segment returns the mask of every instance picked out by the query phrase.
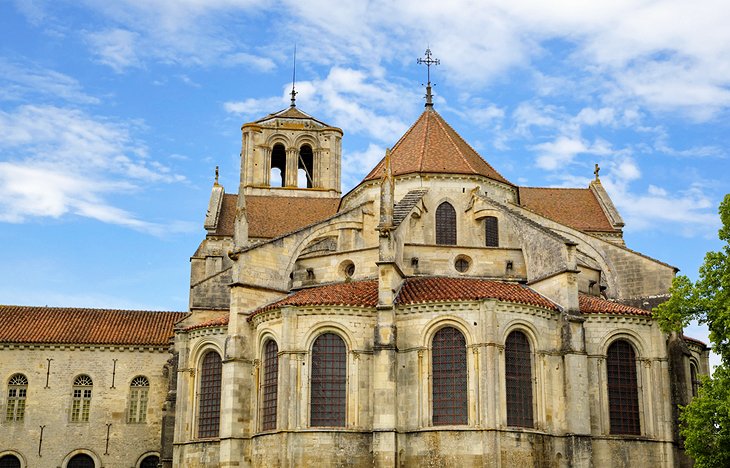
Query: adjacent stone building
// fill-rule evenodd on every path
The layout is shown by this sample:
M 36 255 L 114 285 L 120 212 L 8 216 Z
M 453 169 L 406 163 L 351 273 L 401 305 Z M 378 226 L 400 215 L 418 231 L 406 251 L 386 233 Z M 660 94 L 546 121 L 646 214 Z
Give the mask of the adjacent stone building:
M 623 221 L 597 175 L 587 188 L 517 187 L 490 165 L 432 108 L 430 90 L 425 111 L 365 178 L 347 194 L 341 195 L 342 132 L 292 106 L 242 126 L 240 184 L 236 193 L 226 193 L 216 177 L 204 223 L 207 234 L 191 258 L 190 313 L 0 307 L 0 377 L 2 381 L 0 467 L 164 467 L 443 466 L 494 466 L 588 467 L 595 466 L 687 466 L 676 426 L 677 404 L 685 404 L 697 390 L 698 374 L 708 374 L 708 347 L 694 339 L 662 333 L 648 310 L 666 298 L 676 268 L 627 248 L 622 237 Z

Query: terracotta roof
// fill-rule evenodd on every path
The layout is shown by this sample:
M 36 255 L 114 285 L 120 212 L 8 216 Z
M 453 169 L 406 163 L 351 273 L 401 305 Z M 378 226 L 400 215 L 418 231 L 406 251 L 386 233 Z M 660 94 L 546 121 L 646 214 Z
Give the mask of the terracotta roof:
M 162 312 L 148 311 L 18 306 L 0 305 L 0 343 L 92 344 L 117 345 L 167 345 L 172 334 L 174 323 L 188 314 L 181 312 Z
M 705 349 L 709 346 L 704 342 L 700 340 L 690 337 L 686 335 L 681 335 L 684 340 L 697 345 Z
M 584 189 L 578 188 L 553 188 L 519 187 L 520 202 L 522 206 L 548 218 L 570 227 L 584 231 L 617 231 L 609 221 L 594 194 L 589 188 Z
M 368 307 L 376 307 L 378 300 L 378 286 L 376 280 L 366 280 L 332 284 L 310 288 L 297 291 L 285 298 L 257 310 L 251 316 L 270 310 L 288 306 L 320 306 L 328 305 L 333 306 L 338 305 Z
M 497 299 L 503 301 L 527 304 L 558 311 L 557 305 L 526 286 L 518 284 L 472 278 L 429 277 L 421 278 L 408 278 L 404 283 L 398 295 L 396 302 L 400 304 L 412 304 L 430 302 L 439 302 L 467 300 Z
M 223 236 L 233 236 L 235 221 L 237 198 L 237 194 L 224 194 L 222 199 L 218 222 L 214 235 Z
M 396 304 L 413 304 L 431 302 L 478 300 L 490 298 L 533 305 L 554 310 L 558 309 L 555 304 L 527 287 L 519 284 L 469 278 L 429 277 L 425 278 L 406 278 L 396 299 Z M 314 306 L 341 305 L 365 307 L 376 307 L 378 300 L 378 285 L 376 280 L 365 280 L 327 285 L 300 290 L 283 299 L 255 311 L 252 315 L 287 306 Z
M 599 297 L 583 294 L 579 294 L 579 307 L 581 312 L 587 314 L 597 314 L 599 313 L 625 315 L 636 315 L 651 316 L 652 312 L 650 311 L 611 301 L 609 301 Z
M 394 146 L 391 155 L 392 168 L 394 176 L 415 173 L 438 173 L 480 175 L 508 184 L 512 185 L 481 157 L 434 109 L 428 108 Z M 365 181 L 381 178 L 384 170 L 384 158 L 375 167 L 364 179 Z
M 273 238 L 294 231 L 322 220 L 335 214 L 339 206 L 340 198 L 319 198 L 246 195 L 246 205 L 249 228 L 249 238 Z M 216 235 L 233 236 L 237 198 L 238 194 L 224 194 Z
M 219 327 L 228 325 L 229 321 L 229 315 L 227 314 L 220 317 L 215 318 L 199 323 L 189 326 L 183 329 L 184 331 L 188 331 L 210 327 Z

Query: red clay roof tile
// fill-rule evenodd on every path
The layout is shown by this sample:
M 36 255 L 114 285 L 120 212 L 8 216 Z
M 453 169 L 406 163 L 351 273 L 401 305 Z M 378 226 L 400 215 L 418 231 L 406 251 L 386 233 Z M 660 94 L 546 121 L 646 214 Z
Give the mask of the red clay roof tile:
M 646 310 L 603 299 L 599 297 L 583 294 L 579 294 L 579 304 L 580 312 L 586 314 L 596 314 L 601 313 L 623 315 L 637 315 L 650 316 L 652 315 L 651 311 Z
M 129 310 L 15 306 L 0 305 L 0 343 L 90 344 L 113 345 L 167 345 L 173 333 L 173 325 L 187 314 L 182 312 L 164 312 Z
M 391 153 L 391 163 L 394 176 L 415 173 L 436 173 L 481 175 L 507 184 L 512 185 L 490 165 L 434 110 L 430 108 L 421 114 L 419 118 L 394 146 Z M 383 158 L 363 180 L 373 180 L 382 177 L 385 162 Z
M 590 189 L 574 188 L 555 188 L 519 187 L 520 202 L 522 206 L 541 215 L 565 225 L 583 231 L 591 231 L 612 232 L 617 231 L 609 221 L 594 194 Z
M 249 228 L 249 238 L 273 238 L 297 230 L 325 219 L 336 213 L 340 202 L 340 198 L 285 197 L 280 196 L 260 196 L 246 195 L 246 205 Z M 223 201 L 216 235 L 229 236 L 233 235 L 236 210 L 237 194 L 225 194 Z
M 215 318 L 199 323 L 191 325 L 183 329 L 184 331 L 188 331 L 210 327 L 220 327 L 228 325 L 229 321 L 229 315 L 227 314 L 220 317 Z

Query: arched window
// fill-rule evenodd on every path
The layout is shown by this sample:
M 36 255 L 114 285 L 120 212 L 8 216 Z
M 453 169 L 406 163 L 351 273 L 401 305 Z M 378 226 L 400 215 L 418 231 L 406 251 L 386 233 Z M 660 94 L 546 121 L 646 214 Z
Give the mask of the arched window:
M 159 463 L 159 457 L 155 455 L 149 455 L 144 458 L 141 462 L 139 466 L 139 468 L 157 468 Z
M 442 202 L 437 208 L 435 216 L 436 224 L 436 244 L 441 245 L 456 245 L 457 241 L 456 216 L 456 212 L 451 204 L 447 202 Z
M 92 457 L 86 454 L 77 454 L 71 458 L 67 464 L 67 468 L 95 468 L 95 463 Z
M 433 425 L 445 425 L 468 424 L 467 399 L 467 353 L 465 336 L 454 327 L 444 327 L 434 335 L 432 342 L 432 401 Z
M 301 188 L 312 188 L 314 185 L 313 181 L 314 173 L 313 171 L 314 167 L 314 160 L 313 151 L 310 145 L 306 144 L 301 146 L 298 157 L 298 182 L 297 186 Z
M 286 182 L 286 151 L 284 145 L 280 143 L 278 143 L 273 146 L 271 154 L 271 162 L 270 169 L 271 169 L 269 185 L 273 187 L 284 187 Z
M 701 382 L 699 379 L 697 368 L 696 364 L 694 362 L 690 362 L 690 370 L 691 388 L 693 397 L 697 396 Z
M 21 466 L 20 460 L 15 455 L 7 454 L 0 457 L 0 468 L 20 468 Z
M 128 415 L 127 419 L 129 423 L 144 423 L 146 419 L 149 386 L 149 382 L 147 378 L 143 376 L 137 376 L 132 381 L 130 387 L 130 397 Z
M 314 427 L 325 426 L 344 427 L 346 422 L 347 351 L 344 341 L 337 335 L 333 333 L 324 333 L 317 338 L 312 347 L 311 385 L 310 404 L 310 424 Z
M 607 353 L 608 398 L 610 417 L 610 433 L 615 434 L 640 434 L 640 427 L 636 362 L 635 353 L 631 344 L 624 340 L 617 340 L 609 346 Z
M 6 422 L 14 422 L 23 421 L 24 419 L 28 381 L 25 375 L 21 374 L 13 374 L 8 382 L 8 394 L 6 412 Z
M 498 247 L 499 245 L 498 220 L 497 217 L 489 216 L 485 218 L 485 246 L 490 247 Z
M 261 404 L 261 424 L 262 430 L 271 430 L 276 429 L 277 415 L 278 371 L 278 347 L 276 341 L 269 339 L 264 346 L 263 367 L 263 378 L 261 382 L 260 398 Z
M 507 424 L 511 426 L 524 427 L 533 427 L 534 423 L 533 419 L 532 368 L 531 349 L 529 341 L 524 333 L 520 331 L 513 331 L 508 335 L 505 345 L 505 368 L 506 390 Z
M 75 378 L 73 385 L 71 416 L 71 422 L 88 422 L 89 420 L 91 397 L 92 399 L 93 380 L 87 375 L 80 375 Z
M 222 365 L 221 356 L 216 352 L 210 351 L 205 354 L 201 364 L 198 399 L 199 404 L 198 415 L 198 438 L 219 437 L 221 387 Z

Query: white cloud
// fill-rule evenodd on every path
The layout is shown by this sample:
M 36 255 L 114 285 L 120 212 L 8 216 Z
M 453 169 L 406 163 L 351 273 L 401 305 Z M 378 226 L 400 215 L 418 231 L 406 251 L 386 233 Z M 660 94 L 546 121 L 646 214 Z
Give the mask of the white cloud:
M 139 67 L 141 63 L 137 55 L 139 35 L 137 33 L 124 29 L 116 28 L 97 32 L 89 33 L 87 37 L 100 61 L 102 63 L 109 66 L 117 72 L 123 72 L 126 68 L 133 67 Z
M 37 65 L 27 61 L 13 61 L 0 57 L 0 101 L 20 101 L 39 96 L 46 98 L 60 98 L 70 102 L 85 104 L 96 104 L 100 100 L 84 93 L 81 86 L 77 80 L 69 76 Z
M 132 214 L 113 205 L 107 197 L 137 190 L 139 182 L 180 182 L 185 180 L 183 176 L 175 174 L 167 167 L 146 157 L 146 149 L 132 139 L 130 125 L 96 118 L 78 110 L 49 106 L 36 106 L 26 105 L 9 112 L 0 111 L 0 148 L 7 161 L 0 163 L 0 220 L 7 222 L 23 222 L 36 217 L 59 217 L 70 214 L 91 218 L 103 222 L 116 224 L 151 233 L 162 233 L 162 227 L 139 219 Z
M 553 141 L 548 142 L 535 145 L 530 148 L 538 154 L 536 161 L 537 166 L 543 169 L 550 170 L 562 169 L 566 165 L 571 163 L 578 154 L 607 155 L 613 152 L 610 144 L 603 140 L 597 139 L 593 143 L 589 144 L 580 139 L 563 136 L 559 136 Z
M 371 143 L 366 150 L 358 152 L 347 153 L 343 155 L 342 172 L 343 190 L 348 191 L 360 182 L 364 176 L 370 172 L 385 155 L 386 148 L 381 146 L 377 145 Z

